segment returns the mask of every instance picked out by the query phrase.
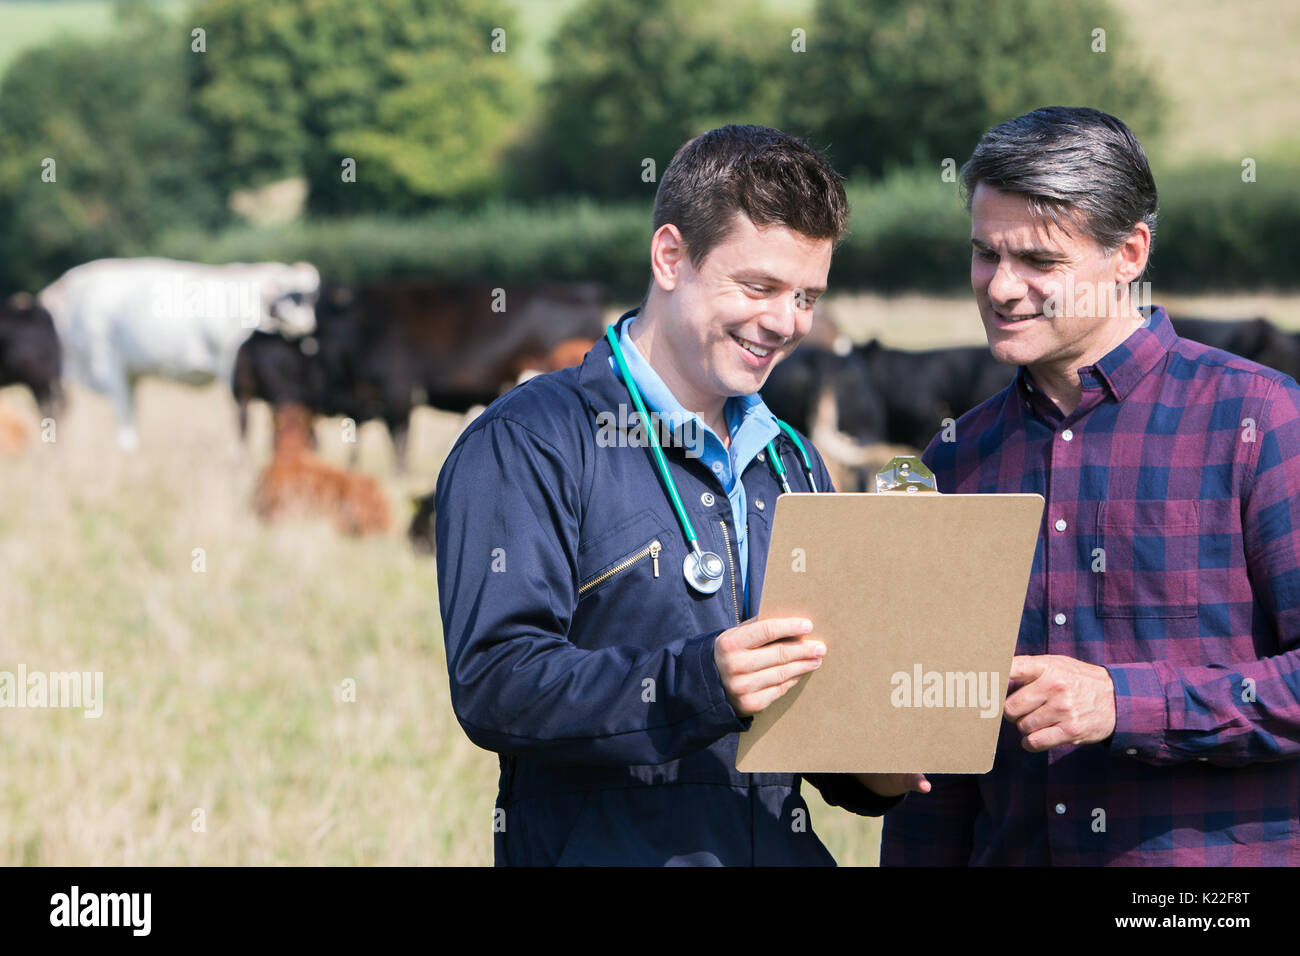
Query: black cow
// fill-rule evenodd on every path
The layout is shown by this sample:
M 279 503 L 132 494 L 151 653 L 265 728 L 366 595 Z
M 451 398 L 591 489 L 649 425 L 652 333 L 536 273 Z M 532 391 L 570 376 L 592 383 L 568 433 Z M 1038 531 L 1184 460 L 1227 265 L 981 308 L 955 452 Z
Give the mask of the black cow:
M 823 350 L 801 348 L 774 369 L 762 392 L 763 400 L 776 415 L 809 432 L 820 431 L 818 416 L 824 410 L 823 395 L 834 397 L 835 429 L 863 445 L 882 443 L 923 448 L 941 428 L 944 418 L 955 418 L 1009 384 L 1016 370 L 995 361 L 986 347 L 966 347 L 926 351 L 910 351 L 886 348 L 875 339 L 843 356 Z
M 518 285 L 447 285 L 411 280 L 324 288 L 317 306 L 316 335 L 298 344 L 272 336 L 251 336 L 241 347 L 232 384 L 242 412 L 251 398 L 260 398 L 273 405 L 301 400 L 319 414 L 346 416 L 360 423 L 377 417 L 385 422 L 392 436 L 398 467 L 403 469 L 410 413 L 418 403 L 457 413 L 492 402 L 519 374 L 524 356 L 544 355 L 565 340 L 583 336 L 594 339 L 603 333 L 607 291 L 597 283 Z
M 318 340 L 312 336 L 293 339 L 257 330 L 243 344 L 237 354 L 232 377 L 233 390 L 237 401 L 240 439 L 246 439 L 248 402 L 254 398 L 265 398 L 275 407 L 290 404 L 300 404 L 317 409 L 324 393 L 324 370 L 314 357 L 318 350 Z
M 52 318 L 30 295 L 19 293 L 0 306 L 0 387 L 15 384 L 24 384 L 31 390 L 43 417 L 57 418 L 66 407 L 61 381 L 62 350 Z
M 777 415 L 814 436 L 822 451 L 856 474 L 858 488 L 865 484 L 867 464 L 885 456 L 866 453 L 870 446 L 924 448 L 942 428 L 945 419 L 955 419 L 1005 388 L 1014 379 L 1016 368 L 998 363 L 985 346 L 915 351 L 890 349 L 873 340 L 842 357 L 824 349 L 799 349 L 774 369 L 762 392 L 765 403 Z M 1260 318 L 1245 320 L 1174 319 L 1172 323 L 1180 336 L 1242 356 L 1295 377 L 1300 376 L 1300 338 Z
M 436 549 L 435 534 L 435 513 L 434 504 L 435 494 L 431 492 L 423 496 L 411 500 L 416 510 L 408 528 L 408 537 L 414 549 L 420 554 L 433 555 Z
M 1190 318 L 1170 318 L 1178 335 L 1206 345 L 1232 353 L 1282 372 L 1300 380 L 1300 337 L 1295 333 L 1282 330 L 1264 318 L 1241 320 L 1221 320 Z

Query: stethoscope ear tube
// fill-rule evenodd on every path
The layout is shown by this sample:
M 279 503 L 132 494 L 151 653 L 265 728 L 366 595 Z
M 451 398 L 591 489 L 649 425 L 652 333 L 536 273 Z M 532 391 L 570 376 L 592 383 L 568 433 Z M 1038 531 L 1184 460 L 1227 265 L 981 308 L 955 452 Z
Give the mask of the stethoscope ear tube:
M 795 446 L 802 459 L 810 490 L 814 493 L 818 492 L 814 476 L 810 458 L 802 442 L 796 432 L 785 422 L 779 418 L 775 420 L 778 426 L 787 436 Z M 790 491 L 788 484 L 784 483 L 786 492 Z
M 689 543 L 698 551 L 697 537 L 686 513 L 668 469 L 667 463 L 654 428 L 649 426 L 651 420 L 639 391 L 627 367 L 626 362 L 616 336 L 614 325 L 609 325 L 606 330 L 607 339 L 610 344 L 621 375 L 644 425 L 646 434 L 649 436 L 652 453 L 669 496 Z

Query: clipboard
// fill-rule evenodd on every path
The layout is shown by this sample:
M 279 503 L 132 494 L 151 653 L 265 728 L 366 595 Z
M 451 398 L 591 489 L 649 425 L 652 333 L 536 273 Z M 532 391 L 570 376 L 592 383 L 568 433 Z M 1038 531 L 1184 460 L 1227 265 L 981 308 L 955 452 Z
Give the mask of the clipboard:
M 992 768 L 1013 657 L 1045 501 L 1039 494 L 941 495 L 920 459 L 896 458 L 879 474 L 877 494 L 782 494 L 776 501 L 759 617 L 807 616 L 828 650 L 821 666 L 754 718 L 749 730 L 740 734 L 736 766 L 742 772 L 861 772 L 986 773 Z

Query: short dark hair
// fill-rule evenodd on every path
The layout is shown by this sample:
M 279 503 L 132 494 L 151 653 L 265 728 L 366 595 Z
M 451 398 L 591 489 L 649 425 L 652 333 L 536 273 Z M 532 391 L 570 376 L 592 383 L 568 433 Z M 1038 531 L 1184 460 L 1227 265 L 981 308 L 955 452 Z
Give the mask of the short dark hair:
M 735 213 L 742 212 L 757 226 L 778 224 L 809 238 L 839 241 L 847 231 L 849 210 L 841 178 L 824 155 L 801 140 L 774 129 L 752 125 L 727 125 L 696 136 L 678 150 L 660 180 L 653 209 L 653 231 L 670 222 L 680 230 L 689 260 L 697 267 L 731 231 Z
M 1136 137 L 1122 121 L 1096 109 L 1053 106 L 1038 109 L 988 129 L 960 172 L 968 211 L 976 188 L 981 182 L 998 190 L 1027 196 L 1033 216 L 1069 231 L 1074 223 L 1110 253 L 1132 233 L 1138 221 L 1148 224 L 1154 245 L 1158 209 L 1157 192 L 1146 155 Z

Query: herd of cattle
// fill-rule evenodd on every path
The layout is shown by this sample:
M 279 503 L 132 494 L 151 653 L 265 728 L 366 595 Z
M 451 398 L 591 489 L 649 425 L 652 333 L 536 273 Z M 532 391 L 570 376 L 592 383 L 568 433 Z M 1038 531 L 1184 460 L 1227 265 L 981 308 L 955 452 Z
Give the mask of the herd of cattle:
M 941 429 L 944 419 L 955 419 L 1011 383 L 1017 369 L 995 362 L 986 346 L 959 347 L 926 351 L 893 350 L 875 341 L 840 350 L 801 347 L 772 371 L 761 395 L 774 413 L 806 431 L 825 458 L 841 491 L 865 491 L 876 470 L 896 454 L 911 454 L 910 449 L 923 449 Z M 1282 330 L 1265 319 L 1226 320 L 1173 317 L 1173 325 L 1180 336 L 1226 351 L 1300 378 L 1300 334 Z
M 605 326 L 609 295 L 597 282 L 493 286 L 408 280 L 324 285 L 313 265 L 268 263 L 213 266 L 159 259 L 110 259 L 77 266 L 35 296 L 16 294 L 0 307 L 0 384 L 29 386 L 43 417 L 57 419 L 65 408 L 62 374 L 111 397 L 117 417 L 119 445 L 129 449 L 139 443 L 134 424 L 134 386 L 145 375 L 195 384 L 223 380 L 232 386 L 242 438 L 250 401 L 265 401 L 274 409 L 275 449 L 258 483 L 254 508 L 267 520 L 295 513 L 327 514 L 341 531 L 358 534 L 386 530 L 390 521 L 384 497 L 372 478 L 329 465 L 314 456 L 312 422 L 317 415 L 383 421 L 391 435 L 398 469 L 405 468 L 410 415 L 417 405 L 468 414 L 530 375 L 578 364 Z M 773 372 L 761 395 L 775 414 L 811 436 L 843 490 L 863 490 L 874 469 L 896 453 L 923 448 L 948 418 L 955 418 L 1008 385 L 1015 371 L 994 361 L 985 347 L 910 351 L 887 348 L 876 341 L 854 346 L 823 316 L 815 333 Z M 1300 339 L 1262 319 L 1231 321 L 1174 318 L 1179 334 L 1300 377 Z M 432 494 L 423 498 L 407 533 L 420 550 L 432 551 Z M 24 427 L 0 406 L 0 454 L 21 447 Z

